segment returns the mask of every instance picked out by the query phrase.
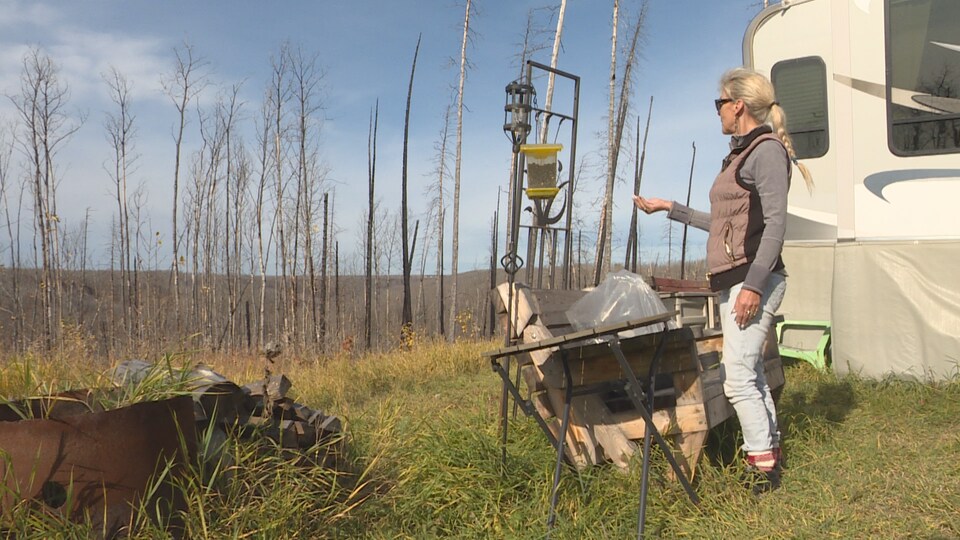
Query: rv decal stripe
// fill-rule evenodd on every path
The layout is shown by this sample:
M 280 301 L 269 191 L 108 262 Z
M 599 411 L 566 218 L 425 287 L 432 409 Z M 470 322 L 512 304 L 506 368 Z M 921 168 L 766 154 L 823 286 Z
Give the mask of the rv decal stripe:
M 960 52 L 960 45 L 953 44 L 940 42 L 936 41 L 931 41 L 932 44 L 936 45 L 949 50 L 957 52 Z
M 945 112 L 952 112 L 957 106 L 952 98 L 940 98 L 926 94 L 922 94 L 899 88 L 891 88 L 891 100 L 894 104 L 935 114 L 941 114 Z M 882 84 L 852 78 L 844 75 L 834 74 L 833 77 L 835 81 L 856 90 L 880 99 L 886 99 L 886 87 Z
M 835 81 L 850 87 L 855 90 L 857 90 L 882 99 L 886 99 L 886 89 L 884 85 L 870 82 L 859 79 L 854 79 L 845 75 L 834 74 L 833 77 Z
M 872 174 L 866 177 L 863 182 L 865 187 L 876 196 L 886 202 L 890 202 L 883 196 L 883 190 L 888 186 L 895 183 L 914 180 L 941 179 L 947 179 L 960 180 L 960 169 L 910 169 L 912 170 L 884 171 Z

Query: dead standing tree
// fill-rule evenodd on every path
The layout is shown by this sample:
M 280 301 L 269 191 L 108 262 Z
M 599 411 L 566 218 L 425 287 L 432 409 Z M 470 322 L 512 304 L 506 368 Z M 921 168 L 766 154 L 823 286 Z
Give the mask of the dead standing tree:
M 646 153 L 646 147 L 652 113 L 653 97 L 651 95 L 649 104 L 646 124 L 641 147 L 639 116 L 637 118 L 636 147 L 633 194 L 639 196 Z M 638 220 L 638 210 L 635 205 L 631 205 L 632 209 L 627 244 L 624 267 L 630 271 L 636 273 L 639 259 L 638 253 L 640 241 L 640 236 Z
M 558 11 L 556 28 L 550 64 L 551 68 L 556 69 L 561 43 L 567 0 L 561 0 Z M 553 94 L 556 75 L 551 71 L 548 75 L 548 82 L 544 108 L 548 111 L 552 109 Z M 548 143 L 549 127 L 549 117 L 546 117 L 541 125 L 541 130 L 538 139 L 540 143 Z
M 606 234 L 610 227 L 607 223 L 612 223 L 611 214 L 613 187 L 616 171 L 612 168 L 614 147 L 614 119 L 616 87 L 616 75 L 617 53 L 619 21 L 619 0 L 614 0 L 611 31 L 611 53 L 609 83 L 607 142 L 607 163 L 606 180 L 598 230 L 595 258 L 595 265 L 593 285 L 598 285 L 604 272 L 610 266 L 605 263 L 607 257 Z
M 401 342 L 406 344 L 408 336 L 412 330 L 412 303 L 410 283 L 413 253 L 408 236 L 408 214 L 409 210 L 408 203 L 408 161 L 410 116 L 414 77 L 422 34 L 419 34 L 412 63 L 406 103 L 404 124 L 401 187 L 401 228 L 403 287 L 403 301 L 401 327 Z
M 186 110 L 205 85 L 203 71 L 206 64 L 201 58 L 195 57 L 191 46 L 185 43 L 174 49 L 175 60 L 173 73 L 167 78 L 161 81 L 165 92 L 174 104 L 178 114 L 178 123 L 174 134 L 175 152 L 173 183 L 172 228 L 172 284 L 177 335 L 179 335 L 181 322 L 181 308 L 179 286 L 179 267 L 180 263 L 178 217 L 181 160 L 185 128 L 187 124 Z
M 613 21 L 611 58 L 610 101 L 608 111 L 608 156 L 606 180 L 598 239 L 594 284 L 597 285 L 604 274 L 610 270 L 612 255 L 612 233 L 613 195 L 616 181 L 620 149 L 629 109 L 633 70 L 637 60 L 637 50 L 642 34 L 647 6 L 645 2 L 641 4 L 639 12 L 633 24 L 631 41 L 625 53 L 625 61 L 623 73 L 620 79 L 619 100 L 616 99 L 617 29 L 619 22 L 619 0 L 615 0 Z
M 304 269 L 308 278 L 310 301 L 301 304 L 310 309 L 310 335 L 313 343 L 323 348 L 325 315 L 319 308 L 317 302 L 318 293 L 313 242 L 316 222 L 315 211 L 319 203 L 316 199 L 323 179 L 322 170 L 318 165 L 316 142 L 322 120 L 319 114 L 323 108 L 321 98 L 323 74 L 317 63 L 317 55 L 307 55 L 300 49 L 288 49 L 290 73 L 291 96 L 296 115 L 296 125 L 293 131 L 296 142 L 295 157 L 296 163 L 298 223 L 294 235 L 302 234 L 304 246 L 303 253 Z M 304 320 L 301 326 L 306 330 L 308 321 Z
M 434 147 L 437 153 L 434 159 L 435 167 L 436 182 L 426 190 L 431 197 L 428 221 L 435 220 L 436 225 L 435 232 L 437 240 L 436 266 L 437 286 L 437 335 L 445 336 L 444 267 L 444 227 L 446 211 L 445 202 L 445 178 L 449 176 L 449 137 L 452 103 L 448 103 L 445 110 L 443 126 L 441 130 L 439 138 Z
M 271 116 L 272 112 L 271 95 L 268 90 L 261 108 L 257 129 L 257 139 L 259 175 L 256 189 L 255 214 L 255 220 L 254 224 L 257 244 L 257 265 L 260 275 L 257 326 L 257 347 L 262 346 L 265 342 L 265 326 L 266 286 L 267 254 L 271 249 L 270 245 L 273 235 L 264 238 L 264 233 L 267 228 L 267 221 L 264 216 L 266 209 L 268 183 L 272 167 L 272 127 Z M 271 221 L 270 232 L 274 229 Z
M 529 235 L 528 256 L 531 271 L 538 243 L 542 242 L 542 249 L 547 252 L 547 260 L 554 260 L 555 255 L 553 242 L 548 241 L 548 230 L 531 231 Z M 553 38 L 553 44 L 550 63 L 550 67 L 556 70 L 562 37 L 566 6 L 566 0 L 562 0 L 557 9 L 557 23 Z M 555 71 L 549 71 L 544 110 L 552 111 L 552 105 L 556 75 Z M 548 143 L 550 122 L 551 115 L 543 115 L 540 131 L 536 136 L 536 141 L 544 144 Z M 517 164 L 511 159 L 511 179 L 516 172 L 512 168 Z M 521 66 L 526 64 L 525 57 Z M 526 50 L 524 50 L 524 57 L 527 55 Z M 511 189 L 514 182 L 510 182 Z M 528 29 L 530 24 L 528 21 Z
M 364 345 L 366 350 L 370 350 L 372 346 L 373 267 L 373 237 L 375 221 L 375 183 L 376 161 L 376 147 L 379 101 L 377 100 L 374 110 L 371 114 L 368 141 L 368 204 L 365 245 L 365 282 Z
M 240 252 L 242 245 L 242 236 L 240 232 L 240 224 L 245 202 L 243 196 L 247 172 L 242 144 L 238 144 L 239 138 L 236 134 L 238 124 L 244 103 L 239 99 L 241 84 L 234 84 L 230 88 L 226 96 L 218 102 L 217 111 L 218 123 L 222 125 L 224 136 L 224 164 L 226 168 L 223 183 L 225 205 L 223 209 L 223 267 L 226 277 L 227 292 L 225 309 L 219 312 L 228 318 L 218 323 L 223 327 L 215 349 L 221 349 L 227 331 L 233 339 L 236 335 L 237 328 L 235 315 L 241 300 L 240 281 L 241 277 Z M 228 343 L 234 343 L 232 338 Z
M 58 339 L 62 320 L 61 304 L 60 247 L 61 231 L 57 207 L 57 186 L 59 181 L 56 177 L 55 157 L 60 148 L 79 127 L 82 121 L 72 125 L 65 109 L 69 95 L 68 87 L 59 79 L 59 68 L 48 55 L 38 49 L 30 49 L 23 58 L 19 94 L 11 98 L 21 120 L 21 128 L 17 138 L 18 145 L 27 159 L 31 194 L 34 204 L 34 218 L 35 236 L 39 238 L 41 278 L 38 293 L 42 318 L 44 346 L 50 349 Z
M 457 119 L 453 205 L 452 225 L 451 290 L 450 330 L 449 338 L 452 342 L 456 337 L 456 329 L 458 302 L 458 264 L 459 242 L 459 212 L 462 154 L 462 143 L 464 96 L 464 90 L 467 72 L 467 48 L 470 38 L 470 17 L 473 10 L 472 0 L 466 0 L 462 38 L 459 62 L 459 78 L 457 96 Z
M 20 273 L 21 269 L 20 252 L 20 236 L 19 232 L 20 216 L 22 209 L 22 198 L 25 191 L 21 186 L 16 206 L 17 216 L 13 219 L 8 195 L 10 184 L 9 167 L 14 144 L 7 136 L 7 125 L 0 125 L 0 200 L 4 214 L 10 253 L 9 255 L 11 284 L 10 293 L 12 305 L 5 305 L 0 310 L 12 323 L 12 331 L 9 342 L 13 350 L 21 351 L 26 348 L 24 321 L 24 312 L 20 288 Z
M 290 98 L 288 81 L 288 45 L 284 44 L 272 62 L 272 79 L 268 90 L 269 94 L 268 100 L 271 106 L 270 121 L 273 127 L 272 136 L 273 191 L 275 198 L 273 234 L 277 240 L 274 262 L 279 269 L 280 279 L 275 296 L 275 308 L 276 330 L 281 336 L 281 341 L 286 345 L 289 341 L 292 323 L 290 315 L 293 310 L 293 291 L 288 280 L 288 270 L 291 262 L 288 253 L 285 213 L 286 179 L 284 175 L 285 149 L 287 130 L 285 126 L 286 107 Z
M 134 118 L 130 106 L 130 85 L 127 79 L 114 67 L 102 76 L 109 88 L 111 99 L 116 107 L 115 113 L 108 113 L 104 124 L 113 153 L 110 166 L 105 168 L 114 184 L 118 218 L 119 262 L 121 293 L 122 327 L 126 330 L 128 340 L 134 336 L 134 326 L 140 326 L 135 320 L 137 308 L 134 303 L 136 297 L 132 283 L 131 254 L 131 240 L 129 204 L 127 192 L 129 175 L 137 158 L 134 142 L 135 135 Z
M 320 273 L 319 293 L 314 296 L 314 302 L 319 296 L 319 305 L 315 304 L 313 307 L 315 313 L 319 312 L 319 317 L 316 322 L 319 350 L 323 351 L 326 346 L 326 337 L 328 325 L 327 314 L 327 272 L 329 265 L 328 261 L 329 247 L 329 234 L 332 224 L 332 216 L 329 203 L 329 193 L 325 191 L 323 195 L 322 232 L 322 239 Z

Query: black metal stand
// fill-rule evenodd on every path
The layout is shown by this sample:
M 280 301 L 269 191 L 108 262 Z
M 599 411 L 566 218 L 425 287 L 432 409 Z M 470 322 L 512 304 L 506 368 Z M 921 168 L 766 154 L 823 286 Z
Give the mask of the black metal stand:
M 618 332 L 665 322 L 676 314 L 672 313 L 576 332 L 531 343 L 507 347 L 483 354 L 491 359 L 493 370 L 499 374 L 503 382 L 501 414 L 503 460 L 506 460 L 507 422 L 507 395 L 511 396 L 526 415 L 534 418 L 558 453 L 551 490 L 551 501 L 547 521 L 547 539 L 555 523 L 559 481 L 562 469 L 564 445 L 570 421 L 570 409 L 574 397 L 596 393 L 614 388 L 622 388 L 634 404 L 646 427 L 642 460 L 641 489 L 638 506 L 638 538 L 643 538 L 652 441 L 657 443 L 690 499 L 698 507 L 701 501 L 690 484 L 668 445 L 654 425 L 652 415 L 654 411 L 654 390 L 652 382 L 647 394 L 622 350 Z M 520 354 L 554 347 L 558 348 L 565 382 L 564 403 L 559 434 L 555 437 L 546 422 L 536 410 L 530 400 L 523 397 L 511 379 L 509 371 L 510 357 Z M 586 345 L 585 339 L 598 338 L 604 341 L 618 362 L 625 379 L 575 387 L 570 365 L 568 353 Z M 663 330 L 650 363 L 650 381 L 656 372 L 667 338 L 667 330 Z

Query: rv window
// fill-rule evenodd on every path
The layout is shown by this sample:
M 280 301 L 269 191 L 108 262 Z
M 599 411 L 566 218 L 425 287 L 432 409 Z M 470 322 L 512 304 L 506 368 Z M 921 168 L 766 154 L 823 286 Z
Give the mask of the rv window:
M 887 0 L 887 82 L 889 137 L 891 151 L 900 155 L 951 153 L 960 151 L 960 3 L 955 0 Z
M 771 71 L 771 78 L 775 88 L 777 98 L 786 113 L 788 130 L 793 140 L 795 150 L 798 158 L 814 158 L 824 156 L 829 148 L 828 135 L 826 81 L 825 63 L 818 56 L 781 61 L 775 64 Z

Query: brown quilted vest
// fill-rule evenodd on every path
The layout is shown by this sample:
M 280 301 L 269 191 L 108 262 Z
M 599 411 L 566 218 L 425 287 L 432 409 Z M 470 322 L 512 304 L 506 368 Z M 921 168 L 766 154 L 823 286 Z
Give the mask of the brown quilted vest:
M 755 189 L 749 189 L 737 181 L 743 163 L 757 145 L 768 140 L 773 140 L 782 145 L 778 137 L 770 132 L 756 137 L 744 150 L 734 157 L 729 163 L 717 176 L 709 194 L 711 209 L 711 221 L 707 245 L 707 267 L 712 289 L 717 290 L 727 288 L 743 280 L 746 276 L 745 267 L 743 272 L 733 272 L 730 270 L 749 264 L 753 259 L 764 229 L 763 216 L 758 194 Z M 736 279 L 723 279 L 722 273 L 727 272 L 738 274 Z

